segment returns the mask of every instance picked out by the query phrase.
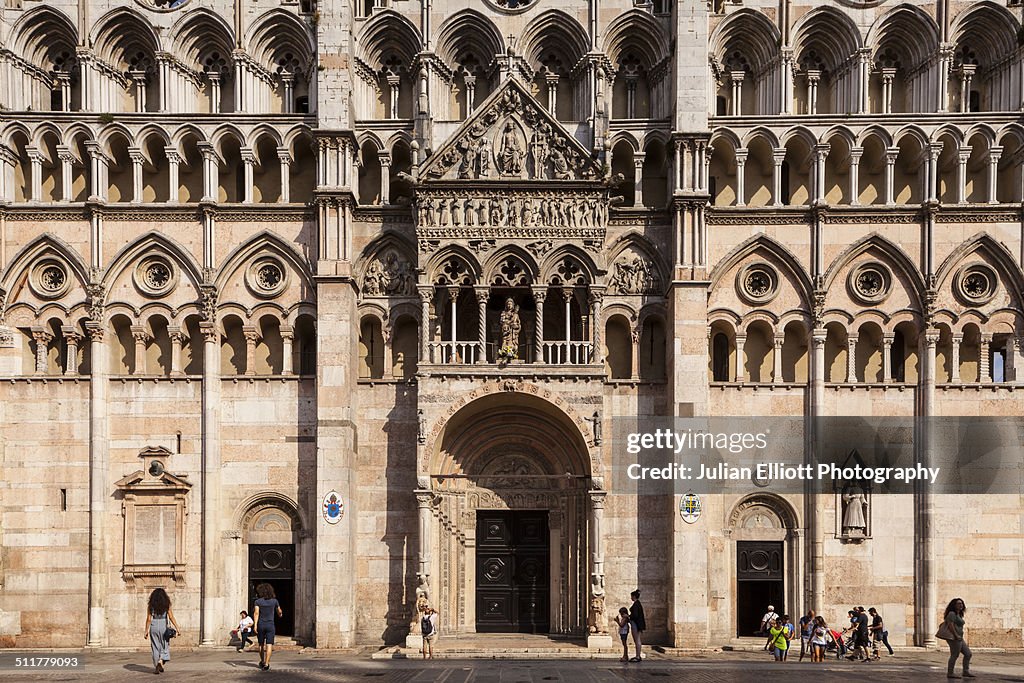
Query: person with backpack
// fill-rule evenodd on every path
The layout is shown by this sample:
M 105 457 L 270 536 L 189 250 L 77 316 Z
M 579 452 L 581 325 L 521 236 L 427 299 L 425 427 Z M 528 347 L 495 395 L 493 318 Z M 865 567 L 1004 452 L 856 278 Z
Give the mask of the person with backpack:
M 420 624 L 423 641 L 422 653 L 424 659 L 429 658 L 433 658 L 433 643 L 436 639 L 438 634 L 438 614 L 431 606 L 427 605 L 424 609 Z
M 779 618 L 773 623 L 769 629 L 769 635 L 774 661 L 780 662 L 785 660 L 789 645 L 788 630 L 784 622 L 784 618 Z

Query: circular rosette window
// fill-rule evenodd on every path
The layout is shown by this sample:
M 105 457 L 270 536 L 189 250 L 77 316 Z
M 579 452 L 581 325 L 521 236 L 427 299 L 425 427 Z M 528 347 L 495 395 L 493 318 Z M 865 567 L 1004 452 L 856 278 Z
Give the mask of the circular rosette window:
M 271 298 L 280 294 L 287 287 L 287 271 L 278 259 L 268 256 L 256 259 L 247 270 L 245 278 L 246 284 L 252 293 L 263 298 Z
M 66 264 L 55 258 L 44 258 L 37 262 L 31 269 L 29 283 L 31 290 L 39 297 L 45 299 L 55 299 L 64 295 L 69 289 L 71 285 L 71 279 Z
M 533 7 L 537 4 L 537 0 L 489 0 L 490 4 L 500 10 L 510 13 L 517 13 Z
M 985 263 L 974 263 L 965 266 L 959 270 L 954 280 L 954 292 L 959 299 L 968 305 L 973 306 L 984 304 L 992 300 L 996 293 L 998 284 L 998 278 L 994 270 Z
M 879 262 L 867 262 L 859 265 L 852 270 L 848 279 L 848 289 L 853 298 L 863 304 L 872 305 L 882 303 L 889 295 L 892 288 L 892 277 L 888 268 Z
M 137 267 L 134 274 L 134 281 L 137 288 L 144 294 L 151 297 L 163 296 L 172 291 L 176 284 L 177 278 L 177 271 L 169 260 L 162 256 L 153 256 L 143 259 Z
M 142 6 L 148 9 L 161 12 L 170 12 L 181 8 L 188 4 L 190 0 L 135 0 Z
M 751 304 L 758 305 L 767 303 L 774 299 L 778 293 L 779 285 L 779 275 L 777 270 L 769 264 L 764 262 L 750 264 L 741 269 L 737 277 L 737 289 L 742 298 Z

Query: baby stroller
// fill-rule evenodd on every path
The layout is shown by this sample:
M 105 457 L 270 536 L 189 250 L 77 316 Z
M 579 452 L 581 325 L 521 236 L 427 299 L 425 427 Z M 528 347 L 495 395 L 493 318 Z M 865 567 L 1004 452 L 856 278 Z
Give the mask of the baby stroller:
M 834 652 L 837 659 L 842 659 L 850 648 L 852 648 L 852 638 L 848 641 L 844 641 L 842 633 L 833 629 L 830 629 L 831 638 L 829 638 L 826 644 L 826 652 Z

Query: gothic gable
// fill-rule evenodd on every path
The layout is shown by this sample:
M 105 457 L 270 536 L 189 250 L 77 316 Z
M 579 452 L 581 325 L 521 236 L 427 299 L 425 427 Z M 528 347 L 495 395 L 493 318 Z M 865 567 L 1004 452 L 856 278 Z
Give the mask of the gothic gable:
M 566 131 L 564 127 L 539 104 L 523 85 L 513 78 L 509 78 L 462 124 L 456 132 L 428 161 L 421 174 L 421 180 L 512 181 L 521 180 L 600 180 L 600 169 L 584 146 Z

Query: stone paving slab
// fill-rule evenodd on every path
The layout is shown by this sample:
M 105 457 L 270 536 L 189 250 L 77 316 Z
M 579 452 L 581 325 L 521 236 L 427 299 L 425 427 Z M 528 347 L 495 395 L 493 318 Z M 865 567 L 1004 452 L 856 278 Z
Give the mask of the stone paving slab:
M 172 660 L 159 681 L 191 681 L 211 683 L 243 681 L 312 683 L 321 681 L 401 683 L 657 683 L 675 681 L 718 683 L 809 680 L 818 681 L 944 681 L 945 656 L 939 651 L 915 651 L 869 663 L 853 663 L 831 659 L 821 664 L 802 662 L 775 663 L 759 654 L 711 652 L 684 655 L 652 653 L 641 663 L 622 664 L 605 660 L 575 661 L 560 659 L 509 660 L 373 660 L 368 652 L 358 654 L 319 650 L 275 653 L 271 672 L 258 671 L 256 654 L 203 650 L 191 652 L 172 652 Z M 14 651 L 0 651 L 0 683 L 28 681 L 77 681 L 109 683 L 144 680 L 153 675 L 147 652 L 85 652 L 86 665 L 78 671 L 20 671 L 8 667 Z M 975 655 L 975 668 L 979 681 L 1024 682 L 1024 652 Z

